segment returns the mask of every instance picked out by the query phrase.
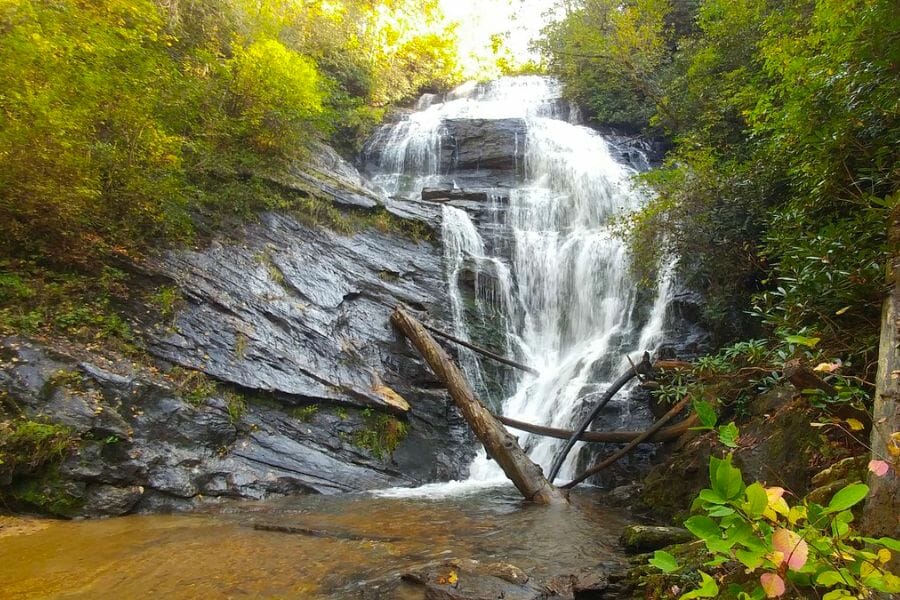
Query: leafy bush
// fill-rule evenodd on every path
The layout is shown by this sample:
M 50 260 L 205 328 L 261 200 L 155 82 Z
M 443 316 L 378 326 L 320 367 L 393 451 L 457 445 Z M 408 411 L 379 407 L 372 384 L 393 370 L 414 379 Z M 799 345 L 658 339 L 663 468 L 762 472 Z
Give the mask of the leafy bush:
M 692 508 L 702 513 L 688 519 L 684 525 L 703 542 L 712 559 L 707 566 L 729 569 L 733 581 L 726 590 L 721 590 L 715 578 L 701 572 L 702 582 L 699 589 L 682 595 L 681 599 L 711 597 L 746 599 L 783 596 L 789 584 L 798 596 L 804 596 L 802 590 L 816 590 L 817 596 L 831 600 L 839 598 L 871 597 L 872 592 L 900 593 L 900 577 L 888 571 L 893 552 L 900 552 L 900 541 L 890 538 L 869 538 L 858 535 L 851 527 L 854 515 L 851 509 L 866 497 L 869 488 L 863 483 L 850 484 L 835 493 L 826 506 L 806 501 L 790 506 L 781 487 L 768 488 L 757 482 L 746 486 L 739 469 L 733 466 L 730 456 L 724 459 L 711 457 L 709 466 L 710 486 L 699 493 Z M 650 564 L 668 573 L 677 571 L 679 567 L 673 555 L 659 550 Z M 745 570 L 743 575 L 735 568 L 739 565 Z

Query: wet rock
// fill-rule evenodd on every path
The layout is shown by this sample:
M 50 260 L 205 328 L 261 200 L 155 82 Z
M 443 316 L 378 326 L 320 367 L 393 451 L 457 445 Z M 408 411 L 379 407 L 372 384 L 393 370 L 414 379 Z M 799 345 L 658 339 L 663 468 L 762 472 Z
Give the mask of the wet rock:
M 634 503 L 636 498 L 640 496 L 641 488 L 640 483 L 631 483 L 613 488 L 608 494 L 608 504 L 617 507 L 630 507 Z
M 693 540 L 694 536 L 687 530 L 679 527 L 672 527 L 641 525 L 631 525 L 626 527 L 619 541 L 627 551 L 634 553 L 641 553 L 654 551 L 668 546 Z
M 422 200 L 431 201 L 439 201 L 462 200 L 476 202 L 486 202 L 489 198 L 489 194 L 487 191 L 466 189 L 450 188 L 433 188 L 427 187 L 422 190 L 421 195 Z
M 383 205 L 378 196 L 364 187 L 364 181 L 356 168 L 347 162 L 331 148 L 324 144 L 316 143 L 307 161 L 291 163 L 285 167 L 276 166 L 268 169 L 258 169 L 253 174 L 287 189 L 308 196 L 327 199 L 339 206 L 360 209 L 370 209 Z
M 485 169 L 501 169 L 514 171 L 522 166 L 526 136 L 526 124 L 524 119 L 449 119 L 444 121 L 445 133 L 441 138 L 442 162 L 442 172 L 448 172 Z
M 186 302 L 173 327 L 153 329 L 149 335 L 150 351 L 174 364 L 203 372 L 216 379 L 249 390 L 271 395 L 290 407 L 320 403 L 358 409 L 374 409 L 401 415 L 409 422 L 409 434 L 398 449 L 409 482 L 459 476 L 471 452 L 468 434 L 459 430 L 455 412 L 444 396 L 433 394 L 434 379 L 419 357 L 389 325 L 389 314 L 399 302 L 439 318 L 447 312 L 440 249 L 428 243 L 412 241 L 396 233 L 365 230 L 348 237 L 325 230 L 306 226 L 284 215 L 266 214 L 259 225 L 247 227 L 241 244 L 218 244 L 202 251 L 174 253 L 160 260 L 159 269 L 180 283 Z M 332 467 L 314 451 L 282 444 L 260 456 L 270 446 L 254 438 L 256 453 L 246 459 L 274 463 L 273 455 L 284 451 L 309 457 L 308 469 Z M 317 482 L 313 487 L 338 491 L 357 487 Z M 376 477 L 365 489 L 385 480 Z M 405 457 L 419 456 L 415 464 Z
M 868 458 L 867 454 L 855 457 L 848 457 L 837 462 L 813 476 L 811 481 L 814 486 L 821 486 L 838 481 L 850 479 L 857 481 L 864 481 L 866 478 Z
M 514 565 L 507 563 L 492 563 L 485 565 L 484 569 L 486 573 L 504 580 L 510 583 L 522 585 L 528 582 L 529 578 L 527 574 L 519 568 Z
M 506 564 L 482 564 L 477 561 L 465 559 L 450 559 L 418 567 L 402 575 L 405 581 L 420 585 L 424 588 L 426 600 L 495 600 L 500 598 L 514 600 L 537 600 L 547 597 L 546 590 L 529 582 L 527 575 L 515 566 Z
M 130 512 L 142 497 L 144 490 L 143 486 L 134 486 L 120 487 L 103 484 L 89 486 L 86 491 L 82 515 L 91 517 L 112 516 L 119 516 Z

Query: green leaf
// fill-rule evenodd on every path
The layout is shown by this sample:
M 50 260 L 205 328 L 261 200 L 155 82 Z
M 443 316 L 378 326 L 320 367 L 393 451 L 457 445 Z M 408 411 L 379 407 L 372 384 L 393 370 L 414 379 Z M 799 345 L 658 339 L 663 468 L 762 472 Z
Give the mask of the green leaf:
M 680 568 L 674 556 L 666 551 L 658 550 L 654 554 L 653 558 L 649 559 L 649 564 L 668 574 L 678 570 Z
M 735 509 L 730 507 L 721 505 L 718 505 L 713 507 L 708 510 L 708 515 L 712 517 L 724 517 L 735 513 Z
M 843 589 L 837 589 L 829 592 L 825 594 L 822 598 L 822 600 L 837 600 L 841 598 L 856 598 L 847 591 Z
M 784 338 L 785 342 L 792 344 L 804 346 L 809 348 L 813 348 L 820 342 L 821 338 L 813 337 L 808 337 L 797 335 L 789 335 Z
M 710 457 L 710 468 L 711 486 L 713 490 L 726 500 L 730 500 L 736 498 L 743 490 L 743 482 L 740 470 L 731 464 L 731 457 L 729 456 L 726 460 L 721 460 L 714 457 Z
M 887 537 L 876 538 L 864 537 L 855 538 L 870 544 L 883 546 L 895 552 L 900 552 L 900 540 Z
M 714 504 L 724 504 L 728 502 L 717 493 L 713 489 L 702 489 L 698 496 L 701 499 L 707 502 Z
M 695 429 L 711 429 L 716 425 L 717 417 L 714 407 L 708 401 L 702 400 L 693 400 L 693 406 L 702 426 Z
M 746 488 L 745 493 L 747 500 L 744 506 L 744 510 L 751 518 L 755 519 L 761 517 L 767 506 L 768 502 L 768 497 L 764 487 L 759 482 L 755 482 Z
M 739 436 L 739 430 L 733 421 L 726 425 L 720 426 L 718 430 L 718 436 L 721 443 L 730 448 L 738 448 L 737 440 Z
M 719 588 L 714 579 L 702 571 L 698 571 L 701 577 L 701 584 L 700 588 L 684 594 L 680 598 L 680 600 L 689 600 L 693 598 L 714 598 L 718 596 L 719 592 Z
M 710 560 L 704 563 L 703 562 L 704 566 L 713 567 L 717 567 L 728 562 L 729 560 L 728 555 L 720 554 L 715 556 Z
M 819 585 L 828 587 L 845 582 L 839 572 L 832 570 L 821 572 L 816 578 L 816 584 Z
M 857 483 L 848 485 L 837 492 L 832 498 L 825 510 L 826 513 L 832 513 L 846 510 L 855 505 L 866 497 L 869 491 L 868 485 Z
M 697 515 L 686 520 L 684 524 L 686 528 L 699 538 L 703 540 L 716 539 L 721 539 L 721 529 L 717 523 L 707 516 Z
M 763 562 L 764 553 L 750 550 L 739 549 L 735 551 L 735 557 L 745 566 L 751 571 L 761 566 Z

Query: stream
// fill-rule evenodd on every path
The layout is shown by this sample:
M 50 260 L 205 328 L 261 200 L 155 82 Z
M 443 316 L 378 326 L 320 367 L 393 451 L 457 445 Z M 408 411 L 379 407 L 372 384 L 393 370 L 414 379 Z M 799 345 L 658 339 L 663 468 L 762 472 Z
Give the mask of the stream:
M 428 561 L 457 557 L 514 564 L 533 576 L 551 575 L 583 567 L 614 567 L 622 561 L 616 539 L 627 521 L 623 514 L 603 507 L 596 493 L 574 493 L 571 506 L 561 510 L 525 504 L 511 485 L 436 500 L 373 497 L 369 495 L 299 496 L 263 502 L 245 502 L 220 505 L 195 514 L 130 516 L 106 520 L 78 521 L 19 521 L 18 527 L 0 518 L 0 591 L 3 598 L 278 598 L 325 599 L 424 598 L 422 587 L 401 583 L 398 576 Z M 296 533 L 253 529 L 256 525 L 285 528 Z

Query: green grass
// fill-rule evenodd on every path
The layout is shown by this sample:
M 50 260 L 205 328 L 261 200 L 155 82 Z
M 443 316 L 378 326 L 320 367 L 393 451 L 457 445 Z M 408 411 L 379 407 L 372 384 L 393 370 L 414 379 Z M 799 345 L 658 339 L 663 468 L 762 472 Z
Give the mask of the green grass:
M 290 412 L 291 416 L 302 422 L 310 422 L 317 413 L 319 409 L 319 405 L 309 405 L 303 407 L 295 408 Z
M 134 336 L 130 326 L 119 312 L 118 307 L 128 297 L 129 276 L 120 270 L 107 266 L 103 267 L 98 275 L 73 272 L 58 272 L 27 261 L 0 261 L 0 334 L 45 335 L 61 335 L 74 340 L 87 343 L 103 342 L 116 349 L 128 353 L 135 353 Z
M 205 400 L 217 393 L 218 389 L 217 383 L 211 378 L 204 373 L 200 371 L 178 367 L 174 367 L 168 372 L 167 376 L 175 385 L 178 392 L 182 398 L 191 404 L 197 406 L 203 404 Z
M 69 428 L 59 425 L 20 418 L 0 422 L 0 473 L 10 475 L 23 471 L 37 471 L 48 465 L 60 462 L 72 448 L 78 438 Z

